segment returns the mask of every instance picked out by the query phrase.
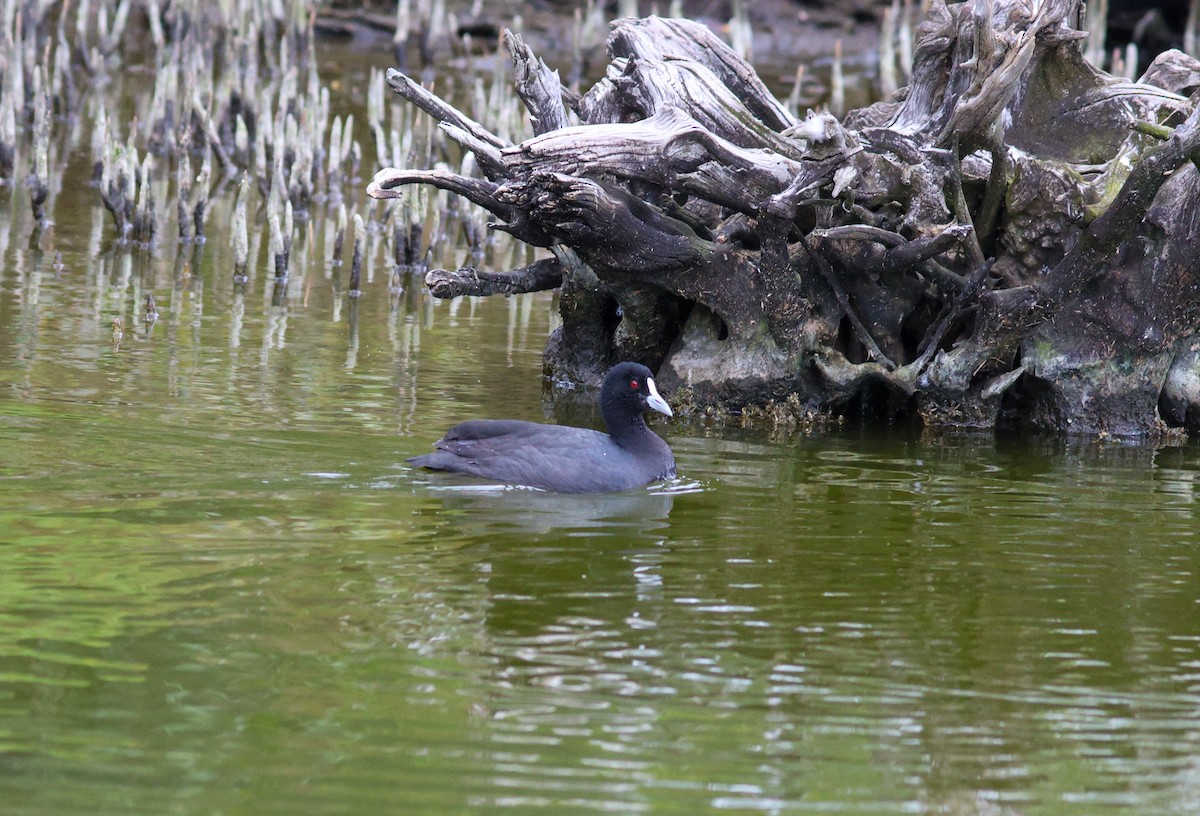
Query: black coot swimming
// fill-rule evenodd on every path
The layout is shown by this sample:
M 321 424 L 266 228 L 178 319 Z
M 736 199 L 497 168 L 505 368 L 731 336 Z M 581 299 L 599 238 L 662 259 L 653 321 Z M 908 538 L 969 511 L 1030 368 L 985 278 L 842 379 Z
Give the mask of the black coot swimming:
M 626 362 L 613 367 L 604 378 L 600 394 L 600 408 L 609 433 L 582 428 L 543 424 L 519 420 L 470 420 L 454 426 L 435 444 L 436 452 L 407 459 L 410 464 L 434 470 L 463 473 L 510 484 L 528 486 L 551 491 L 573 493 L 627 490 L 675 475 L 674 457 L 668 445 L 648 428 L 642 415 L 649 408 L 671 417 L 673 411 L 658 393 L 650 370 L 641 364 Z

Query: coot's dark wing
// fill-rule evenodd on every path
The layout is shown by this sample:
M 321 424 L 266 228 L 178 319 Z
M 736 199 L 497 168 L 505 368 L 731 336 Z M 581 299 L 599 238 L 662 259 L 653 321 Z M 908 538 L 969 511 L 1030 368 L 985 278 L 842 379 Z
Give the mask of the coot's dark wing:
M 438 470 L 473 472 L 470 467 L 497 455 L 497 449 L 515 445 L 513 441 L 529 435 L 531 431 L 539 426 L 535 423 L 516 420 L 469 420 L 452 427 L 433 446 L 438 449 L 433 453 L 409 458 L 408 462 L 417 466 Z
M 542 424 L 520 420 L 503 420 L 477 419 L 462 422 L 450 428 L 436 445 L 441 446 L 440 442 L 480 440 L 503 436 L 519 436 L 537 433 L 541 429 L 550 427 Z

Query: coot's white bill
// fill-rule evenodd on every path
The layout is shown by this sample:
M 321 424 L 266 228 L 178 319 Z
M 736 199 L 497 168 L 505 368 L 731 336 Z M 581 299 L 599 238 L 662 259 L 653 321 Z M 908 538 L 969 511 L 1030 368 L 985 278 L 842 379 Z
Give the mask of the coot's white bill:
M 656 385 L 653 378 L 647 377 L 646 382 L 648 392 L 647 403 L 648 407 L 669 417 L 673 417 L 673 412 L 669 405 L 661 396 L 657 390 Z

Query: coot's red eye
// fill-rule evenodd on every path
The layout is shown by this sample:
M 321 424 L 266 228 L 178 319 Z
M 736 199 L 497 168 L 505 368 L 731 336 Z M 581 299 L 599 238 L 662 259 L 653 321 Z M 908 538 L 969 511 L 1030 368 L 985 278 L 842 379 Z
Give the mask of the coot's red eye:
M 636 379 L 630 381 L 630 388 L 633 390 L 637 390 L 639 387 L 639 383 Z

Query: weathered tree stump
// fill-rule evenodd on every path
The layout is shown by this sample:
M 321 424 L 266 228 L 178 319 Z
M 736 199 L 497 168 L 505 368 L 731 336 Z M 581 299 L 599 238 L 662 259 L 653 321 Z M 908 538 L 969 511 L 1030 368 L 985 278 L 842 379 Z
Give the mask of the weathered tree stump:
M 751 68 L 699 23 L 655 18 L 618 20 L 610 37 L 608 74 L 579 98 L 515 36 L 508 35 L 518 90 L 531 114 L 534 136 L 509 145 L 394 70 L 386 78 L 393 89 L 438 118 L 445 133 L 475 155 L 483 180 L 436 171 L 382 169 L 368 189 L 375 198 L 396 197 L 402 184 L 426 183 L 460 194 L 496 215 L 494 227 L 554 253 L 553 258 L 511 273 L 433 272 L 429 281 L 437 296 L 522 292 L 562 285 L 562 324 L 547 346 L 545 369 L 555 380 L 596 381 L 616 359 L 635 358 L 658 370 L 660 384 L 691 389 L 693 401 L 737 407 L 790 397 L 806 410 L 837 412 L 853 407 L 915 412 L 926 424 L 987 427 L 1009 422 L 1037 430 L 1144 436 L 1200 425 L 1200 255 L 1190 245 L 1200 223 L 1200 114 L 1191 95 L 1200 84 L 1200 63 L 1176 51 L 1162 55 L 1139 82 L 1121 81 L 1089 65 L 1081 55 L 1078 0 L 976 0 L 950 6 L 936 0 L 918 31 L 910 85 L 893 100 L 852 112 L 841 122 L 822 112 L 798 120 L 771 96 Z

